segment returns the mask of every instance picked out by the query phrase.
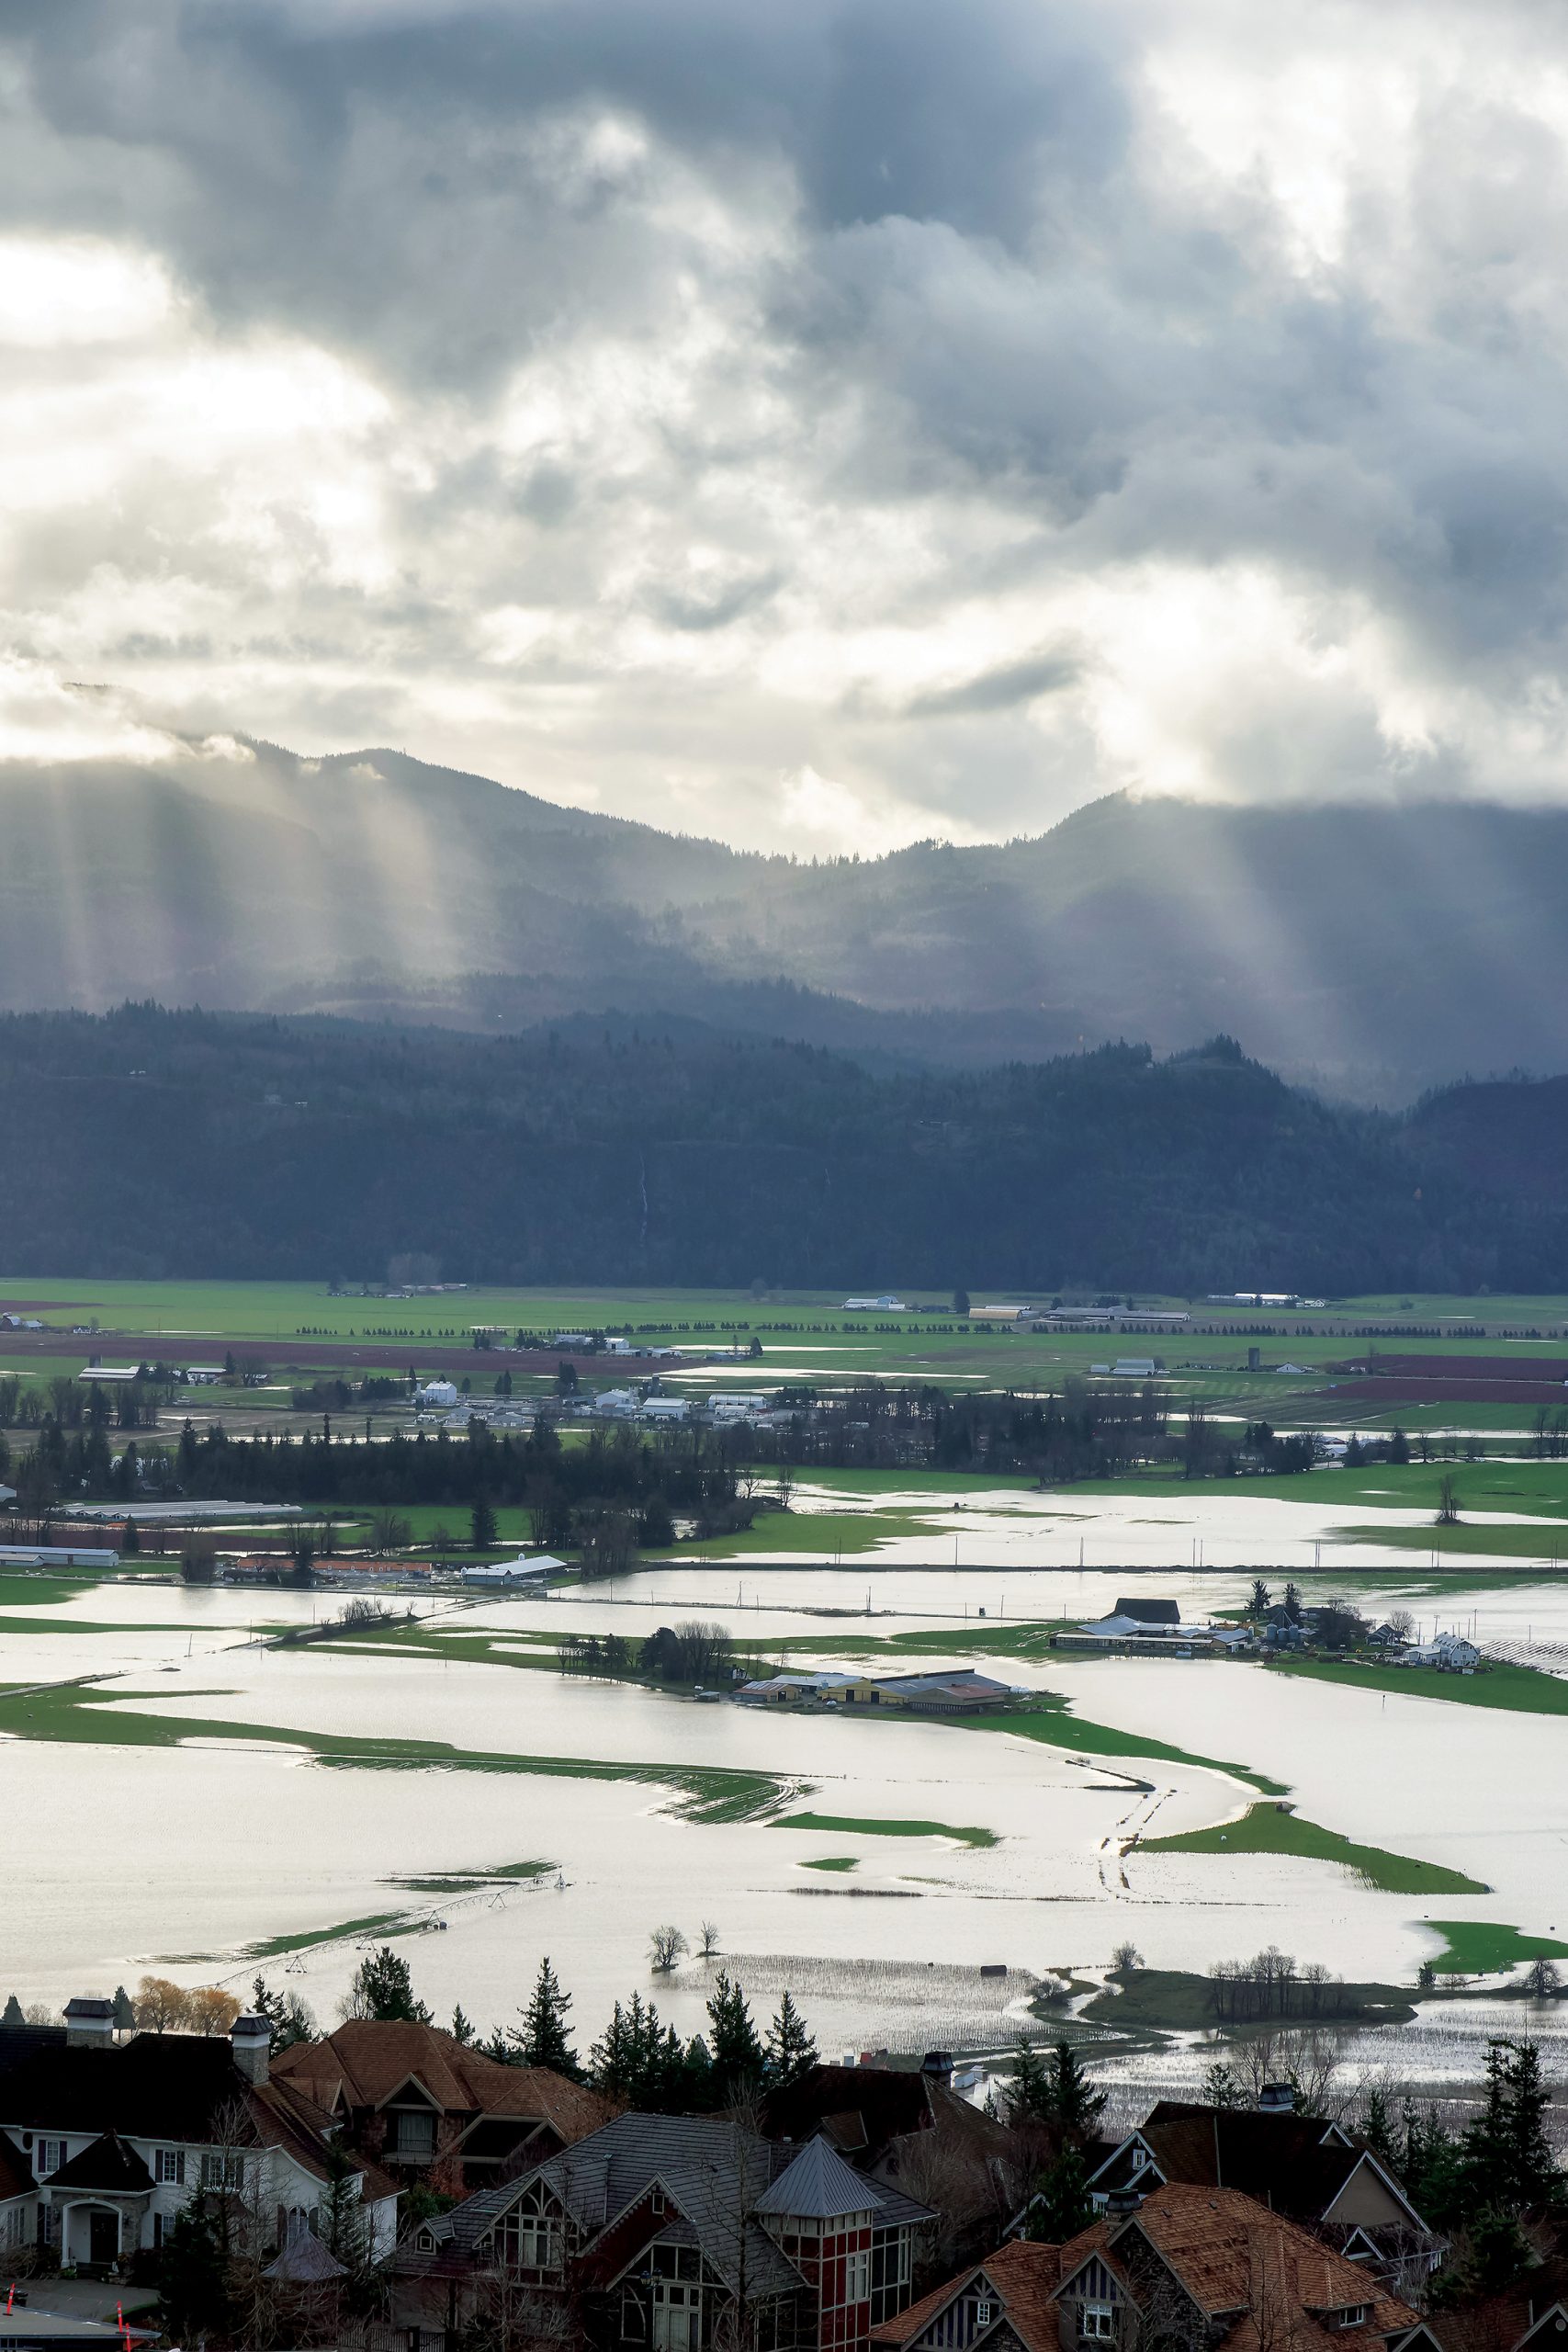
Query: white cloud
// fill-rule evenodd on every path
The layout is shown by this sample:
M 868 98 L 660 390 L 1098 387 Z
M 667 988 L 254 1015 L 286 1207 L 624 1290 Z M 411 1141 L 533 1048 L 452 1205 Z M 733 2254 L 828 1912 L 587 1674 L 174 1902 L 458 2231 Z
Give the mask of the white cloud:
M 1110 787 L 1246 794 L 1560 789 L 1568 749 L 1568 464 L 1559 425 L 1568 388 L 1568 73 L 1530 6 L 1323 0 L 1272 14 L 1230 0 L 1062 0 L 803 1 L 792 11 L 736 11 L 723 0 L 506 6 L 389 0 L 208 7 L 66 0 L 0 44 L 0 628 L 14 651 L 3 748 L 254 733 L 325 752 L 385 741 L 565 799 L 808 854 L 1033 830 Z M 116 716 L 45 683 L 103 681 Z

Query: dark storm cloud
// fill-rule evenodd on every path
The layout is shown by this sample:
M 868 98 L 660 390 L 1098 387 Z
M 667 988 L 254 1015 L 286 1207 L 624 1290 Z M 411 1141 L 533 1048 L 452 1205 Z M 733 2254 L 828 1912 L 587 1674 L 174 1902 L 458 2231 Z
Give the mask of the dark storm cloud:
M 48 476 L 51 430 L 70 450 L 58 495 L 22 503 L 0 563 L 13 639 L 39 662 L 117 657 L 206 715 L 278 734 L 374 707 L 471 765 L 525 743 L 517 779 L 616 806 L 666 793 L 674 819 L 766 832 L 788 775 L 795 811 L 862 806 L 872 831 L 1027 826 L 1111 784 L 1254 792 L 1388 784 L 1555 786 L 1568 626 L 1568 313 L 1557 260 L 1568 225 L 1567 119 L 1552 110 L 1561 19 L 1548 7 L 1310 4 L 1286 17 L 1219 0 L 798 0 L 785 8 L 699 0 L 15 0 L 0 10 L 0 240 L 52 240 L 88 285 L 91 239 L 160 267 L 173 288 L 130 356 L 46 361 L 28 428 Z

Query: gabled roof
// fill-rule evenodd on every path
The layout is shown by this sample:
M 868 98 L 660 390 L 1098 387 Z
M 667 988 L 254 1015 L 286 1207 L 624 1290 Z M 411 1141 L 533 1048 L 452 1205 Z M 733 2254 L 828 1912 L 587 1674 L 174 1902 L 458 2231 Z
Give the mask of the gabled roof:
M 1554 2319 L 1561 2309 L 1568 2316 L 1568 2260 L 1556 2255 L 1528 2270 L 1499 2293 L 1453 2310 L 1429 2310 L 1422 2323 L 1424 2336 L 1446 2352 L 1513 2352 L 1532 2336 L 1543 2346 L 1559 2341 Z
M 128 2194 L 150 2192 L 154 2184 L 144 2160 L 112 2130 L 104 2133 L 47 2177 L 51 2188 L 81 2188 Z
M 516 2200 L 541 2185 L 577 2225 L 581 2260 L 592 2266 L 597 2242 L 658 2185 L 673 2210 L 652 2235 L 697 2245 L 712 2267 L 734 2289 L 744 2274 L 748 2293 L 766 2296 L 792 2292 L 803 2279 L 756 2217 L 769 2190 L 799 2162 L 804 2152 L 771 2142 L 745 2128 L 716 2118 L 657 2116 L 633 2113 L 618 2116 L 602 2129 L 500 2186 L 481 2191 L 428 2226 L 437 2245 L 459 2252 L 476 2250 Z M 850 2191 L 833 2188 L 839 2174 L 852 2186 L 852 2211 L 875 2212 L 895 2222 L 920 2218 L 926 2210 L 872 2179 L 855 2174 L 822 2143 L 820 2154 L 801 2179 L 818 2184 L 828 2201 Z M 623 2247 L 615 2257 L 619 2266 L 627 2258 Z
M 1058 2352 L 1059 2321 L 1054 2296 L 1062 2278 L 1064 2257 L 1072 2254 L 1081 2241 L 1074 2240 L 1068 2247 L 1013 2239 L 1001 2245 L 979 2264 L 948 2280 L 914 2305 L 872 2330 L 871 2344 L 881 2352 L 903 2352 L 953 2302 L 970 2291 L 993 2294 L 1001 2306 L 1001 2314 L 1028 2352 Z
M 811 2140 L 757 2199 L 754 2210 L 760 2217 L 833 2219 L 875 2210 L 879 2200 L 875 2189 L 840 2157 L 820 2134 Z
M 1163 2180 L 1242 2190 L 1294 2217 L 1320 2220 L 1363 2161 L 1370 2163 L 1387 2189 L 1406 2206 L 1416 2225 L 1421 2222 L 1397 2178 L 1371 2154 L 1365 2142 L 1325 2119 L 1308 2115 L 1222 2109 L 1192 2103 L 1162 2100 L 1092 2176 L 1091 2187 L 1100 2191 L 1136 2180 L 1129 2152 L 1141 2141 Z
M 877 2164 L 894 2143 L 933 2129 L 946 2143 L 958 2144 L 979 2157 L 1005 2154 L 1010 2143 L 1006 2128 L 931 2076 L 917 2072 L 878 2067 L 847 2067 L 818 2064 L 789 2087 L 771 2092 L 763 2106 L 763 2128 L 769 2136 L 804 2143 L 819 2131 L 840 2154 L 867 2167 Z
M 229 2135 L 229 2120 L 238 2107 L 251 2117 L 262 2145 L 280 2147 L 305 2169 L 322 2177 L 329 2118 L 298 2087 L 276 2078 L 254 2086 L 234 2064 L 227 2037 L 141 2032 L 120 2046 L 71 2047 L 63 2036 L 26 2030 L 0 2031 L 0 2128 L 98 2135 L 107 2132 L 186 2144 L 213 2143 Z M 391 2193 L 386 2183 L 375 2194 Z
M 1281 2312 L 1314 2321 L 1322 2313 L 1368 2306 L 1367 2328 L 1381 2335 L 1415 2324 L 1416 2313 L 1380 2289 L 1378 2281 L 1296 2223 L 1238 2190 L 1167 2184 L 1149 2196 L 1134 2214 L 1101 2223 L 1085 2236 L 1102 2239 L 1105 2256 L 1122 2272 L 1134 2234 L 1153 2248 L 1199 2308 L 1213 2321 L 1245 2315 L 1260 2291 L 1269 2293 Z M 1064 2267 L 1063 2290 L 1071 2285 L 1071 2274 Z
M 601 2095 L 549 2070 L 505 2065 L 464 2044 L 442 2030 L 425 2024 L 351 2020 L 320 2041 L 296 2044 L 274 2060 L 273 2075 L 298 2086 L 321 2108 L 378 2109 L 412 2085 L 444 2112 L 462 2119 L 480 2115 L 548 2126 L 567 2144 L 599 2128 L 614 2111 Z

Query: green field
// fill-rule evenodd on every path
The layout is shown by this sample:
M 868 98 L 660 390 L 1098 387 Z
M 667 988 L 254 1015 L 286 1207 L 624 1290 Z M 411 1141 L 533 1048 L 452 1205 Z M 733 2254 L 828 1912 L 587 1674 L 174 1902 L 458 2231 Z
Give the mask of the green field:
M 995 1833 L 982 1826 L 951 1825 L 931 1819 L 843 1816 L 813 1812 L 800 1812 L 775 1817 L 771 1824 L 774 1828 L 904 1838 L 937 1837 L 974 1848 L 989 1848 L 999 1842 Z
M 1237 1820 L 1174 1836 L 1139 1839 L 1137 1851 L 1211 1854 L 1269 1853 L 1326 1861 L 1349 1870 L 1365 1883 L 1382 1891 L 1404 1894 L 1483 1894 L 1490 1890 L 1465 1874 L 1374 1847 L 1354 1844 L 1341 1834 L 1300 1817 L 1289 1804 L 1254 1804 Z
M 1236 1401 L 1239 1408 L 1284 1419 L 1324 1382 L 1318 1368 L 1361 1352 L 1356 1325 L 1389 1317 L 1418 1327 L 1444 1316 L 1472 1315 L 1486 1339 L 1456 1325 L 1441 1339 L 1384 1337 L 1374 1342 L 1383 1352 L 1507 1352 L 1527 1371 L 1531 1355 L 1561 1348 L 1568 1299 L 1345 1301 L 1331 1310 L 1258 1310 L 1141 1295 L 1138 1304 L 1235 1324 L 1234 1333 L 1161 1335 L 1015 1331 L 962 1323 L 945 1295 L 913 1291 L 898 1294 L 927 1312 L 848 1314 L 840 1293 L 474 1288 L 402 1299 L 330 1295 L 325 1283 L 114 1282 L 0 1276 L 0 1304 L 62 1328 L 96 1319 L 101 1329 L 76 1355 L 40 1360 L 19 1342 L 0 1343 L 0 1366 L 39 1375 L 74 1368 L 94 1351 L 114 1360 L 116 1334 L 150 1341 L 165 1358 L 216 1353 L 228 1340 L 265 1342 L 287 1368 L 293 1340 L 339 1341 L 378 1350 L 378 1369 L 400 1374 L 423 1349 L 468 1347 L 475 1327 L 553 1332 L 630 1327 L 660 1340 L 696 1349 L 758 1335 L 765 1351 L 761 1364 L 731 1367 L 739 1376 L 840 1381 L 867 1374 L 1038 1389 L 1122 1352 L 1161 1356 L 1184 1394 Z M 1470 1408 L 1408 1408 L 1412 1428 L 1428 1419 L 1469 1427 Z M 1347 1401 L 1352 1419 L 1386 1420 L 1399 1413 L 1363 1399 Z M 476 1351 L 473 1379 L 484 1390 L 499 1367 Z M 1502 1340 L 1504 1327 L 1540 1330 L 1539 1341 Z M 1261 1346 L 1266 1370 L 1247 1373 L 1247 1345 Z M 1277 1336 L 1253 1340 L 1241 1326 L 1269 1323 Z M 1278 1361 L 1303 1364 L 1307 1378 L 1266 1368 Z M 1514 1426 L 1528 1423 L 1529 1408 L 1513 1407 Z
M 1568 1944 L 1551 1938 L 1523 1934 L 1512 1925 L 1472 1921 L 1431 1920 L 1425 1922 L 1444 1936 L 1446 1950 L 1432 1962 L 1438 1974 L 1488 1974 L 1522 1965 L 1539 1957 L 1556 1959 L 1568 1956 Z

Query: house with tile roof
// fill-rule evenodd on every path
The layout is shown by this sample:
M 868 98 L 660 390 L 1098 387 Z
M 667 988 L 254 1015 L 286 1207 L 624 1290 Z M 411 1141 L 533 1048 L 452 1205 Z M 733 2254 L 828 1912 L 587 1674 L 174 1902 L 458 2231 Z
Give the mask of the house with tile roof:
M 240 2016 L 226 2037 L 141 2031 L 117 2041 L 108 2001 L 77 2000 L 67 2005 L 65 2028 L 0 2030 L 0 2230 L 67 2265 L 107 2272 L 141 2250 L 157 2249 L 197 2189 L 220 2189 L 264 2218 L 270 2241 L 281 2244 L 291 2228 L 315 2226 L 327 2199 L 335 2125 L 306 2095 L 269 2075 L 270 2030 L 259 2016 Z M 361 2160 L 350 2175 L 349 2190 L 366 2208 L 372 2245 L 384 2255 L 396 2240 L 398 2187 L 376 2166 Z
M 427 2178 L 453 2193 L 474 2192 L 547 2157 L 599 2129 L 615 2110 L 601 2095 L 552 2071 L 503 2065 L 428 2023 L 350 2020 L 320 2041 L 297 2044 L 278 2054 L 273 2077 L 300 2092 L 342 2128 L 347 2143 L 385 2166 L 400 2179 Z
M 1141 2199 L 1125 2193 L 1103 2218 L 1063 2245 L 1014 2240 L 872 2334 L 873 2352 L 1068 2352 L 1075 2346 L 1129 2347 L 1154 2341 L 1169 2352 L 1325 2352 L 1331 2338 L 1373 2352 L 1396 2352 L 1419 2323 L 1411 2307 L 1384 2291 L 1380 2281 L 1296 2223 L 1238 2191 L 1169 2184 Z
M 854 2171 L 821 2136 L 800 2146 L 773 2142 L 730 2120 L 627 2114 L 522 2175 L 421 2224 L 397 2258 L 394 2319 L 415 2352 L 434 2352 L 502 2301 L 514 2315 L 520 2298 L 532 2299 L 537 2326 L 569 2320 L 593 2346 L 646 2347 L 646 2352 L 700 2352 L 742 2329 L 760 2352 L 862 2352 L 874 2324 L 908 2301 L 916 2237 L 933 2219 L 927 2207 Z

